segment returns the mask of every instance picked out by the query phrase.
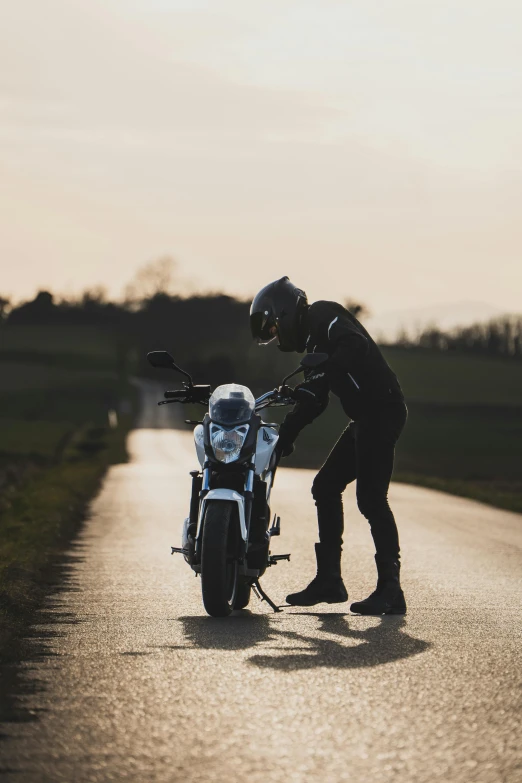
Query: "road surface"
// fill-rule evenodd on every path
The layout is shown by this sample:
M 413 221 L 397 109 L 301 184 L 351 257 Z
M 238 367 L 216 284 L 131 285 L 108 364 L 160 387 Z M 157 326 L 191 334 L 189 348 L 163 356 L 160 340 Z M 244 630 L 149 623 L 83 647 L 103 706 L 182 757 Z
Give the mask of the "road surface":
M 181 522 L 187 511 L 189 471 L 195 464 L 191 433 L 161 428 L 161 420 L 130 434 L 131 463 L 111 468 L 85 527 L 71 551 L 62 588 L 49 599 L 33 637 L 34 655 L 25 663 L 19 704 L 25 720 L 3 725 L 0 750 L 3 779 L 11 783 L 109 783 L 113 781 L 251 783 L 294 782 L 421 783 L 514 783 L 522 780 L 519 713 L 522 672 L 520 649 L 520 594 L 522 517 L 433 491 L 395 484 L 390 493 L 402 536 L 404 585 L 409 607 L 408 616 L 379 619 L 351 616 L 347 604 L 287 610 L 276 615 L 253 597 L 251 609 L 226 619 L 207 618 L 201 605 L 200 584 L 180 556 L 170 556 L 170 544 L 178 545 Z M 282 532 L 275 551 L 292 553 L 292 561 L 270 569 L 261 583 L 278 603 L 313 577 L 314 508 L 309 490 L 313 474 L 308 471 L 280 470 L 272 502 L 282 517 Z M 346 493 L 347 531 L 343 565 L 351 600 L 364 598 L 375 584 L 368 523 L 357 513 L 353 492 Z

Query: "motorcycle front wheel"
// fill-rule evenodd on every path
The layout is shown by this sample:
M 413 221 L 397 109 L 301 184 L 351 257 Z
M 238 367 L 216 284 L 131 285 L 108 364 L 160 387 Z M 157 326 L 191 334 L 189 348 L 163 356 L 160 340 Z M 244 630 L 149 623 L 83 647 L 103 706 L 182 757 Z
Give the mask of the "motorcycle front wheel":
M 238 566 L 239 528 L 237 518 L 237 506 L 234 502 L 220 501 L 209 501 L 206 507 L 203 524 L 201 564 L 201 579 L 203 604 L 208 614 L 214 617 L 226 617 L 233 611 L 238 589 Z
M 240 610 L 246 608 L 250 601 L 251 595 L 251 584 L 246 582 L 239 582 L 234 603 L 233 608 L 236 610 Z

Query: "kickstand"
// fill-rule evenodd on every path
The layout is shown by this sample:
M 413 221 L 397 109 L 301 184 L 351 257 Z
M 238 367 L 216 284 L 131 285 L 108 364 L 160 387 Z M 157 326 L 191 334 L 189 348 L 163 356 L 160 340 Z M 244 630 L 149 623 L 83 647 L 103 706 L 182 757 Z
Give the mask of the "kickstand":
M 258 578 L 253 583 L 252 587 L 253 587 L 256 594 L 261 601 L 265 600 L 271 607 L 275 613 L 283 611 L 277 606 L 274 603 L 268 596 L 261 587 Z

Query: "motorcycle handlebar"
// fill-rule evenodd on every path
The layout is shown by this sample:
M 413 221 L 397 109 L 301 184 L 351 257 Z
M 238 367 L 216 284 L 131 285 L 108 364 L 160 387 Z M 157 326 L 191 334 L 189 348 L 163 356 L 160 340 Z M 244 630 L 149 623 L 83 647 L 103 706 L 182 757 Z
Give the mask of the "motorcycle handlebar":
M 187 389 L 181 390 L 173 390 L 165 391 L 164 395 L 165 399 L 179 399 L 187 397 Z
M 277 390 L 272 390 L 272 391 L 265 393 L 255 400 L 255 403 L 256 407 L 264 402 L 268 402 L 271 399 L 277 394 Z
M 296 401 L 294 397 L 293 391 L 290 387 L 286 387 L 283 389 L 275 389 L 264 394 L 256 400 L 256 409 L 261 408 L 269 407 L 272 403 L 276 403 L 282 406 L 294 404 Z
M 186 388 L 179 390 L 170 390 L 165 392 L 164 395 L 165 399 L 187 403 L 207 403 L 211 393 L 211 387 L 208 385 L 187 385 Z
M 164 391 L 164 397 L 166 401 L 176 401 L 188 403 L 203 402 L 207 402 L 210 395 L 210 387 L 200 387 L 194 386 L 186 389 Z M 287 387 L 283 389 L 275 389 L 262 395 L 255 402 L 255 409 L 267 407 L 274 403 L 281 405 L 291 405 L 296 401 L 293 394 L 293 389 Z

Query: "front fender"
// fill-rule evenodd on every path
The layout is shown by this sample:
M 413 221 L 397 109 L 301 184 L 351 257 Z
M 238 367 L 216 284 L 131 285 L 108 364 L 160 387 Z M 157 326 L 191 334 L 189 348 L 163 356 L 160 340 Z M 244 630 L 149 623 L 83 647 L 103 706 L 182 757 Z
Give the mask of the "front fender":
M 209 501 L 225 501 L 237 503 L 239 518 L 241 535 L 245 543 L 247 543 L 248 537 L 245 516 L 244 497 L 234 490 L 222 488 L 210 490 L 201 501 L 198 521 L 197 538 L 200 536 L 202 521 L 204 516 L 206 505 Z

